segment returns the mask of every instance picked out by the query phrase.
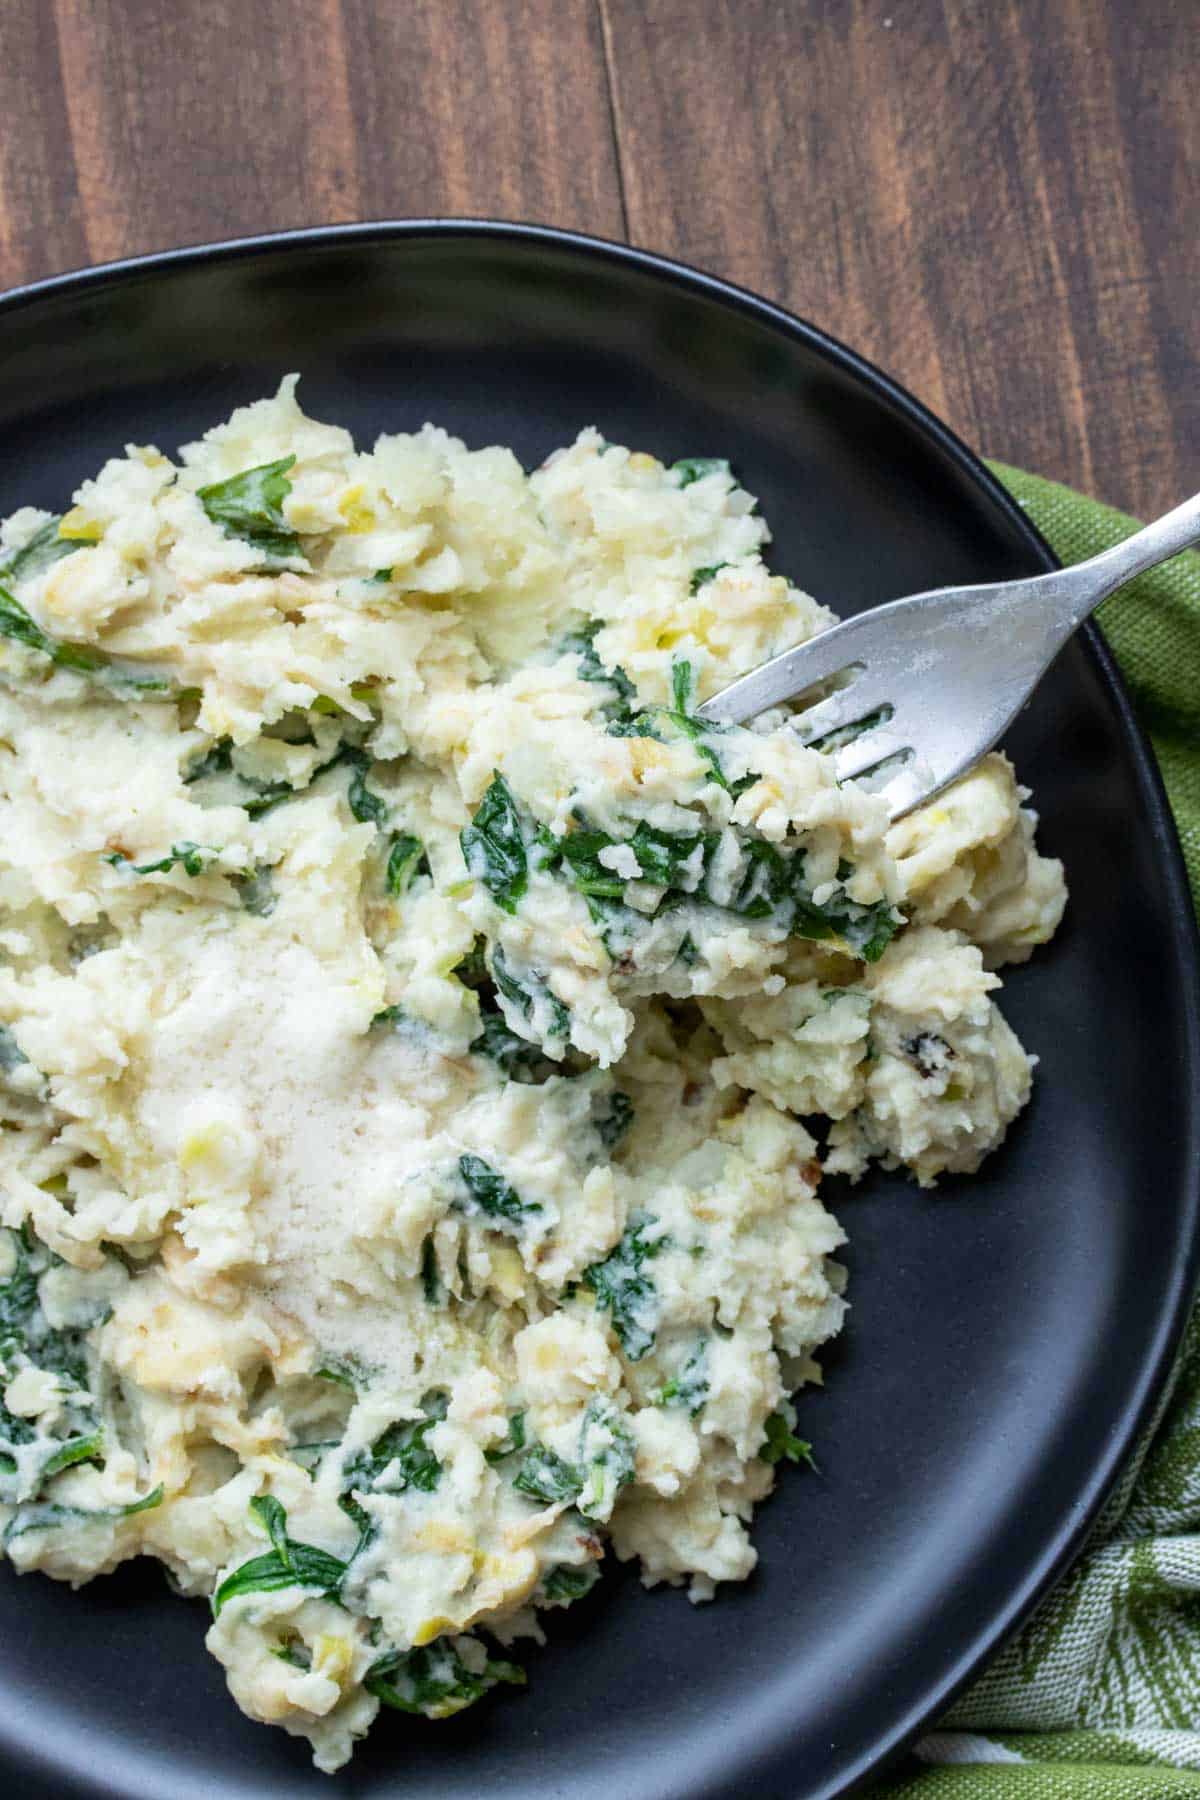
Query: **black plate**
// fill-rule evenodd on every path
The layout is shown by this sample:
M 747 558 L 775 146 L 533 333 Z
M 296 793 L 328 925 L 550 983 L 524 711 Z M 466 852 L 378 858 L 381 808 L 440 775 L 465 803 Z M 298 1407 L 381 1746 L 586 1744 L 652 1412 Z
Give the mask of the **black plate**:
M 828 1361 L 829 1387 L 803 1399 L 800 1428 L 816 1443 L 821 1476 L 789 1470 L 755 1528 L 762 1564 L 751 1582 L 696 1610 L 677 1592 L 642 1593 L 626 1569 L 550 1628 L 551 1649 L 529 1656 L 530 1684 L 444 1725 L 385 1718 L 339 1778 L 312 1773 L 303 1746 L 239 1716 L 202 1644 L 204 1609 L 170 1598 L 151 1564 L 78 1592 L 4 1569 L 0 1671 L 0 1770 L 23 1795 L 193 1800 L 346 1795 L 434 1800 L 669 1800 L 809 1800 L 845 1793 L 930 1719 L 1076 1549 L 1151 1401 L 1177 1341 L 1196 1262 L 1198 1037 L 1195 933 L 1176 841 L 1150 756 L 1099 638 L 1088 629 L 1065 653 L 1010 739 L 1020 772 L 1036 787 L 1044 848 L 1065 858 L 1073 896 L 1060 938 L 1007 981 L 1004 1010 L 1041 1062 L 1033 1105 L 980 1177 L 924 1194 L 898 1178 L 875 1177 L 839 1208 L 851 1234 L 851 1324 Z M 1044 544 L 961 444 L 892 383 L 822 335 L 748 295 L 645 255 L 547 231 L 449 222 L 333 229 L 150 259 L 45 283 L 0 302 L 0 492 L 5 512 L 26 501 L 58 508 L 75 484 L 131 439 L 173 449 L 297 368 L 306 407 L 363 437 L 435 419 L 477 445 L 500 441 L 531 465 L 585 424 L 663 456 L 728 454 L 775 530 L 774 564 L 844 613 L 932 585 L 1026 574 L 1052 562 Z

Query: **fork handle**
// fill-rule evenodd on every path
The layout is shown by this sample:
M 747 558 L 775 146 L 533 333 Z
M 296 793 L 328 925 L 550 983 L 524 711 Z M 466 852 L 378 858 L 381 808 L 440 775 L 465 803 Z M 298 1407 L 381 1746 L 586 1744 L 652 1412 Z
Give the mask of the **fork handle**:
M 1196 495 L 1110 549 L 1073 566 L 1067 572 L 1079 619 L 1085 617 L 1113 592 L 1142 572 L 1186 549 L 1200 544 L 1200 495 Z

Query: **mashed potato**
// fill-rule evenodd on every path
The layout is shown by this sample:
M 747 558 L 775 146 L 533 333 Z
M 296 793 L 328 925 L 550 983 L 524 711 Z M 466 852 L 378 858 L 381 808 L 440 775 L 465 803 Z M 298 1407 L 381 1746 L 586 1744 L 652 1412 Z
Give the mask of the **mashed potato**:
M 1064 904 L 1061 867 L 1037 854 L 1025 794 L 998 755 L 899 826 L 776 715 L 746 730 L 702 726 L 698 702 L 833 617 L 762 562 L 767 527 L 722 461 L 659 462 L 584 433 L 530 476 L 500 447 L 473 452 L 433 426 L 357 451 L 347 432 L 304 416 L 290 381 L 180 453 L 133 447 L 82 485 L 65 517 L 18 511 L 0 533 L 0 1331 L 0 1524 L 14 1566 L 81 1583 L 139 1553 L 160 1558 L 181 1591 L 211 1600 L 209 1643 L 244 1711 L 310 1740 L 319 1767 L 338 1768 L 383 1704 L 442 1718 L 521 1674 L 506 1648 L 593 1586 L 606 1549 L 702 1599 L 755 1566 L 748 1526 L 782 1459 L 805 1460 L 789 1399 L 842 1319 L 841 1229 L 817 1195 L 823 1165 L 858 1178 L 873 1157 L 928 1182 L 978 1165 L 1028 1098 L 1031 1062 L 995 1007 L 996 969 L 1050 937 Z M 832 1121 L 821 1151 L 802 1119 Z

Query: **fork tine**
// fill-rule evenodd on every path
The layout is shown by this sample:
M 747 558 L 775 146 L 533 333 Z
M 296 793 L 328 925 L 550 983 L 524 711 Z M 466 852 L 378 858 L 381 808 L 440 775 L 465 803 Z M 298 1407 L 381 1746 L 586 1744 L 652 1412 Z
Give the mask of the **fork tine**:
M 876 791 L 888 802 L 890 820 L 894 823 L 925 800 L 929 786 L 928 771 L 918 756 L 914 756 Z
M 845 621 L 776 657 L 735 682 L 697 709 L 697 717 L 717 723 L 737 724 L 836 677 L 856 662 L 854 646 L 861 631 L 858 618 Z
M 858 683 L 836 690 L 808 707 L 797 710 L 788 722 L 807 746 L 871 710 L 860 702 L 855 690 Z
M 869 730 L 834 753 L 835 774 L 839 782 L 850 780 L 862 775 L 890 757 L 910 748 L 903 735 L 886 723 Z

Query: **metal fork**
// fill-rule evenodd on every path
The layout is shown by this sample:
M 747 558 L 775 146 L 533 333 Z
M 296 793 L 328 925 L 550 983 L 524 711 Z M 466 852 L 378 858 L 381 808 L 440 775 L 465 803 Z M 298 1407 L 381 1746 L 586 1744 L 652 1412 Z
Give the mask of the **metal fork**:
M 972 766 L 1003 734 L 1069 636 L 1107 596 L 1144 570 L 1200 542 L 1200 494 L 1109 550 L 1067 569 L 1002 583 L 938 589 L 887 603 L 848 619 L 759 667 L 698 707 L 698 717 L 719 724 L 739 724 L 781 704 L 811 701 L 792 721 L 805 744 L 832 754 L 838 781 L 862 778 L 888 799 L 894 820 L 933 797 Z

